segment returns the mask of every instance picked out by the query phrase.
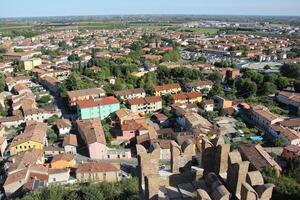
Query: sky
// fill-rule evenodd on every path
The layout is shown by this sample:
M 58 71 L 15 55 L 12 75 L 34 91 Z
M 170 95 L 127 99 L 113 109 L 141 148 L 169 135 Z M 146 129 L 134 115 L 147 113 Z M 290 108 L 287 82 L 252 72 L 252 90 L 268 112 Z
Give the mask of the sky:
M 1 0 L 0 9 L 0 17 L 22 17 L 57 16 L 99 15 L 120 15 L 143 14 L 185 14 L 208 15 L 265 15 L 296 16 L 300 16 L 300 0 Z

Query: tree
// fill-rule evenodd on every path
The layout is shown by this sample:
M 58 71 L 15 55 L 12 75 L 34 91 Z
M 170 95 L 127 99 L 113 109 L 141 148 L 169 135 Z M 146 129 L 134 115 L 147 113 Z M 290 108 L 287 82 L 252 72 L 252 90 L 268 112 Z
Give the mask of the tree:
M 58 138 L 56 133 L 55 132 L 52 128 L 49 128 L 47 131 L 47 138 L 49 142 L 50 143 L 54 143 L 57 139 Z
M 59 117 L 56 115 L 55 115 L 51 116 L 51 117 L 47 119 L 47 122 L 50 124 L 54 124 Z
M 273 143 L 275 147 L 281 147 L 285 146 L 286 142 L 284 138 L 282 137 L 275 137 L 277 138 L 273 139 Z
M 3 54 L 7 52 L 8 51 L 4 48 L 0 48 L 0 54 Z
M 300 64 L 298 63 L 293 63 L 291 64 L 285 64 L 280 67 L 280 71 L 282 75 L 286 77 L 291 78 L 298 80 L 300 80 Z
M 0 93 L 4 91 L 5 89 L 5 84 L 6 86 L 5 79 L 5 78 L 3 74 L 0 74 Z
M 300 92 L 300 81 L 295 81 L 294 84 L 294 88 L 296 92 Z
M 18 53 L 19 52 L 24 52 L 24 50 L 20 48 L 14 48 L 14 52 Z
M 180 60 L 180 52 L 176 50 L 171 50 L 173 51 L 166 52 L 163 56 L 162 61 L 165 62 L 176 62 Z
M 269 82 L 265 82 L 263 85 L 263 94 L 266 95 L 274 94 L 276 92 L 277 88 L 277 86 L 273 83 Z
M 208 96 L 211 97 L 220 96 L 224 96 L 224 92 L 223 87 L 221 84 L 217 83 L 215 84 L 214 84 L 211 90 L 212 91 L 210 91 Z
M 43 96 L 37 100 L 39 101 L 37 102 L 45 104 L 50 102 L 51 100 L 51 96 L 47 95 Z
M 80 61 L 80 56 L 79 58 L 78 54 L 70 54 L 72 55 L 68 56 L 68 61 L 72 62 L 79 61 Z
M 216 83 L 221 83 L 223 79 L 223 78 L 222 74 L 221 74 L 217 72 L 213 72 L 215 73 L 211 73 L 208 77 L 208 79 Z
M 235 82 L 235 86 L 237 90 L 237 95 L 246 98 L 256 95 L 257 90 L 257 86 L 255 82 L 252 81 L 248 78 L 244 79 L 244 78 L 240 80 Z
M 275 82 L 278 89 L 281 90 L 286 88 L 289 84 L 289 79 L 285 77 L 279 76 L 276 80 L 276 82 Z

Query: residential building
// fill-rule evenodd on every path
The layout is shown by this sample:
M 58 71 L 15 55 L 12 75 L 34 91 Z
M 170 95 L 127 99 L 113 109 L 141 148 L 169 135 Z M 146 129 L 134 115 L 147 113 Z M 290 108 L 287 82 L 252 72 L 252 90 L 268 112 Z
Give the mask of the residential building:
M 40 82 L 42 86 L 48 90 L 53 94 L 57 96 L 61 95 L 60 94 L 60 86 L 61 82 L 56 78 L 51 76 L 45 75 L 40 78 Z
M 19 153 L 8 158 L 8 161 L 10 162 L 5 163 L 5 167 L 7 170 L 8 174 L 10 174 L 32 166 L 35 165 L 40 164 L 44 164 L 45 159 L 44 155 L 44 151 L 41 149 L 30 149 L 30 150 L 22 152 Z
M 298 93 L 294 93 L 282 91 L 277 95 L 277 101 L 288 106 L 289 106 L 289 110 L 294 114 L 300 116 L 300 94 Z
M 61 119 L 57 119 L 56 122 L 56 126 L 58 130 L 59 134 L 60 135 L 64 135 L 69 133 L 72 127 L 72 126 L 71 122 L 67 119 L 63 119 L 65 118 Z
M 202 101 L 200 105 L 201 108 L 206 112 L 212 112 L 214 109 L 214 100 L 210 99 L 211 100 L 202 100 Z
M 170 95 L 170 98 L 173 104 L 177 103 L 181 104 L 198 103 L 202 101 L 202 96 L 203 96 L 201 92 L 195 91 L 194 92 L 182 93 L 174 94 Z
M 256 106 L 252 108 L 250 112 L 250 117 L 252 121 L 261 127 L 267 130 L 274 124 L 278 122 L 283 121 L 283 119 L 282 119 L 276 115 L 270 112 L 267 107 L 261 106 Z
M 100 119 L 90 119 L 88 120 L 77 120 L 77 122 L 78 130 L 89 151 L 89 157 L 92 159 L 103 159 L 107 158 L 107 153 L 106 142 L 104 133 Z
M 77 102 L 77 113 L 80 119 L 87 119 L 98 118 L 102 120 L 106 118 L 111 114 L 115 112 L 120 109 L 120 104 L 118 100 L 114 97 L 110 96 L 112 97 L 104 97 L 100 99 L 98 99 L 82 100 Z
M 177 117 L 176 116 L 176 121 L 178 125 L 186 131 L 189 131 L 195 129 L 200 129 L 203 134 L 207 133 L 212 129 L 212 125 L 209 121 L 198 114 L 194 112 L 192 112 L 186 109 L 179 106 L 173 106 L 174 111 Z
M 168 84 L 159 86 L 155 86 L 154 89 L 154 95 L 157 96 L 162 96 L 171 94 L 175 94 L 181 92 L 181 86 L 177 83 L 173 84 Z
M 116 119 L 116 123 L 119 125 L 123 124 L 124 121 L 134 120 L 139 121 L 141 120 L 142 122 L 145 118 L 145 114 L 141 112 L 142 113 L 137 113 L 133 112 L 130 110 L 125 108 L 121 108 L 121 109 L 115 112 Z
M 105 91 L 101 88 L 88 88 L 90 89 L 86 89 L 80 90 L 70 91 L 67 93 L 69 101 L 69 105 L 71 106 L 75 106 L 77 101 L 93 99 L 98 99 L 105 96 Z
M 300 134 L 293 130 L 288 128 L 286 128 L 279 124 L 273 124 L 269 129 L 269 133 L 273 135 L 271 136 L 277 137 L 281 137 L 285 139 L 286 143 L 286 145 L 295 145 L 300 146 Z
M 300 158 L 300 146 L 296 145 L 289 145 L 285 147 L 284 146 L 283 151 L 281 155 L 284 159 L 288 161 L 291 160 L 297 159 Z
M 33 68 L 42 64 L 42 59 L 40 58 L 31 58 L 29 59 L 22 59 L 20 62 L 25 71 L 31 71 Z
M 64 154 L 59 154 L 53 157 L 52 161 L 51 159 L 51 165 L 50 163 L 51 169 L 62 169 L 74 167 L 76 163 L 75 159 L 75 155 L 70 153 L 62 153 Z
M 196 80 L 190 83 L 187 83 L 185 86 L 185 90 L 188 92 L 196 91 L 201 92 L 205 91 L 203 90 L 209 91 L 211 90 L 213 86 L 213 82 L 209 80 L 203 80 L 205 81 L 198 80 Z
M 222 97 L 218 96 L 216 96 L 214 100 L 215 104 L 214 103 L 214 108 L 218 110 L 221 109 L 223 109 L 232 108 L 233 104 L 234 103 L 230 100 L 228 100 Z
M 89 181 L 98 182 L 116 182 L 120 181 L 121 177 L 120 176 L 120 164 L 103 163 L 89 162 L 90 163 L 86 163 L 78 164 L 78 166 L 76 172 L 76 177 L 79 183 L 80 182 L 91 182 Z
M 293 118 L 289 119 L 285 119 L 284 121 L 280 122 L 281 125 L 288 128 L 292 129 L 299 133 L 300 133 L 300 118 Z
M 50 168 L 48 171 L 48 185 L 62 185 L 70 183 L 75 183 L 75 180 L 71 181 L 70 180 L 70 170 L 69 168 L 57 169 Z
M 63 142 L 63 146 L 66 153 L 68 153 L 77 154 L 77 150 L 76 149 L 78 145 L 77 140 L 77 136 L 73 134 L 67 134 L 69 135 L 65 135 Z
M 64 148 L 59 147 L 47 146 L 45 147 L 44 148 L 44 153 L 46 158 L 51 158 L 55 156 L 60 154 L 65 153 L 65 152 Z
M 128 104 L 131 111 L 135 113 L 139 113 L 142 112 L 146 113 L 158 111 L 158 110 L 162 109 L 162 101 L 160 97 L 158 96 L 151 96 L 153 97 L 148 97 L 136 99 L 132 99 L 128 100 Z
M 119 91 L 114 92 L 114 95 L 122 101 L 125 101 L 130 99 L 143 98 L 147 95 L 146 94 L 144 90 L 145 89 L 139 88 L 134 88 L 136 89 L 132 89 Z
M 11 155 L 14 155 L 21 152 L 26 151 L 27 151 L 33 148 L 36 149 L 43 149 L 44 145 L 47 144 L 47 140 L 46 136 L 47 128 L 48 128 L 46 123 L 44 123 L 32 121 L 33 122 L 27 122 L 27 124 L 25 128 L 24 133 L 22 133 L 13 138 L 13 140 L 10 145 L 9 149 Z
M 266 167 L 270 166 L 271 167 L 279 173 L 283 170 L 281 168 L 278 164 L 263 148 L 260 144 L 255 145 L 253 144 L 242 144 L 238 146 L 238 150 L 240 153 L 243 159 L 244 160 L 248 160 L 250 163 L 250 168 L 252 171 L 256 170 L 261 171 Z

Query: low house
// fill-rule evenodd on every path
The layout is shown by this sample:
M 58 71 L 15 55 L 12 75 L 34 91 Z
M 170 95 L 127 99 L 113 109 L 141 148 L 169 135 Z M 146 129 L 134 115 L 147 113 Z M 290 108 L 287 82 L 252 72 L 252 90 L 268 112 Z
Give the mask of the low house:
M 157 96 L 162 96 L 171 94 L 175 94 L 181 92 L 181 86 L 177 83 L 173 84 L 168 84 L 160 86 L 155 86 L 154 89 L 154 95 Z
M 160 159 L 163 160 L 169 160 L 167 161 L 171 160 L 171 142 L 174 140 L 162 139 L 154 139 L 156 140 L 151 140 L 152 145 L 158 144 L 159 145 L 161 149 L 160 150 Z
M 285 139 L 286 143 L 286 145 L 295 145 L 300 146 L 300 134 L 293 130 L 284 127 L 279 124 L 273 124 L 269 129 L 269 133 L 273 135 L 271 136 L 277 137 L 281 137 Z
M 187 92 L 198 91 L 198 92 L 209 91 L 211 90 L 213 86 L 213 82 L 209 80 L 201 81 L 202 80 L 197 80 L 190 83 L 187 83 L 184 87 Z
M 255 145 L 253 144 L 242 144 L 238 146 L 238 151 L 239 151 L 241 155 L 243 160 L 246 160 L 250 162 L 250 168 L 252 171 L 255 170 L 261 171 L 266 167 L 270 166 L 271 167 L 279 173 L 283 170 L 281 168 L 278 164 L 263 148 L 260 144 Z
M 216 96 L 214 100 L 214 108 L 219 110 L 222 109 L 232 108 L 233 104 L 234 103 L 230 100 L 228 100 L 222 97 L 218 96 Z
M 148 97 L 136 99 L 132 99 L 128 100 L 128 104 L 131 111 L 135 113 L 139 113 L 141 112 L 145 113 L 154 112 L 159 110 L 162 109 L 162 101 L 160 97 L 158 96 L 151 96 L 153 97 Z
M 214 109 L 214 100 L 210 99 L 211 100 L 202 100 L 202 101 L 200 105 L 201 108 L 206 112 L 212 112 Z
M 64 135 L 70 132 L 70 131 L 72 127 L 72 126 L 71 122 L 67 119 L 57 119 L 56 122 L 56 126 L 59 132 L 59 135 Z
M 300 94 L 298 93 L 294 93 L 282 91 L 277 95 L 277 101 L 288 106 L 289 106 L 291 112 L 292 112 L 297 115 L 300 115 Z
M 291 160 L 297 159 L 300 158 L 300 146 L 294 145 L 289 145 L 283 148 L 283 150 L 282 155 L 281 155 L 284 159 L 288 161 Z
M 176 116 L 176 121 L 178 125 L 186 131 L 191 131 L 189 130 L 197 129 L 201 130 L 202 133 L 207 133 L 212 129 L 212 125 L 209 121 L 198 114 L 190 111 L 179 106 L 173 106 L 174 111 L 177 117 Z
M 31 58 L 29 59 L 22 59 L 20 62 L 21 65 L 25 71 L 30 71 L 35 67 L 36 67 L 42 64 L 42 62 L 41 58 Z
M 53 157 L 52 161 L 51 159 L 51 165 L 50 163 L 51 169 L 61 169 L 74 167 L 76 163 L 75 159 L 75 155 L 70 153 L 62 153 L 64 154 L 59 154 Z
M 29 174 L 28 169 L 25 169 L 21 170 L 9 175 L 8 176 L 5 181 L 3 186 L 5 193 L 7 197 L 10 197 L 19 189 L 26 183 L 29 176 Z
M 59 115 L 62 113 L 58 113 L 54 111 L 44 110 L 46 109 L 37 108 L 39 109 L 35 109 L 25 110 L 23 108 L 23 113 L 25 121 L 34 121 L 43 122 L 51 117 L 55 115 Z
M 300 133 L 300 118 L 295 118 L 293 119 L 285 119 L 285 120 L 280 122 L 280 124 L 284 127 L 286 127 L 296 131 L 296 132 Z
M 46 123 L 37 122 L 31 121 L 33 122 L 27 122 L 27 124 L 25 128 L 24 133 L 22 133 L 13 138 L 13 140 L 10 145 L 9 149 L 11 155 L 14 155 L 21 152 L 30 150 L 31 149 L 43 149 L 44 145 L 48 143 L 47 142 L 46 133 L 48 128 Z
M 59 147 L 47 146 L 45 147 L 44 148 L 44 153 L 46 158 L 52 157 L 59 154 L 65 153 L 64 148 Z
M 46 75 L 42 77 L 41 76 L 40 81 L 41 85 L 48 90 L 53 94 L 57 96 L 61 95 L 60 94 L 60 84 L 61 84 L 59 80 L 57 78 L 50 76 Z
M 68 168 L 59 169 L 55 169 L 51 168 L 48 172 L 48 185 L 62 185 L 75 182 L 75 180 L 72 182 L 70 180 L 70 169 Z
M 44 164 L 45 159 L 44 155 L 44 151 L 40 149 L 32 149 L 24 152 L 20 152 L 20 153 L 10 157 L 8 160 L 9 161 L 5 164 L 7 169 L 8 173 L 9 174 L 13 173 L 37 164 Z
M 86 89 L 80 90 L 70 91 L 67 93 L 69 101 L 69 105 L 71 106 L 75 106 L 77 101 L 93 99 L 97 99 L 105 96 L 105 91 L 101 88 L 88 88 L 90 89 Z
M 261 127 L 267 130 L 272 125 L 278 122 L 283 121 L 281 118 L 269 111 L 266 107 L 262 106 L 256 106 L 252 108 L 250 112 L 250 117 L 252 121 Z
M 162 113 L 158 113 L 154 114 L 151 118 L 152 121 L 159 124 L 159 125 L 163 125 L 162 126 L 166 124 L 168 119 L 168 117 Z
M 147 133 L 149 132 L 146 123 L 141 123 L 137 121 L 133 120 L 124 121 L 124 122 L 125 123 L 121 124 L 122 137 L 123 139 L 127 139 L 129 140 L 133 138 L 138 135 L 142 135 Z
M 104 133 L 100 119 L 90 119 L 88 120 L 77 120 L 77 122 L 78 130 L 89 151 L 89 157 L 92 159 L 106 159 L 107 157 L 107 153 L 106 142 Z
M 144 98 L 146 95 L 145 91 L 143 90 L 145 89 L 139 88 L 134 88 L 136 89 L 131 89 L 119 91 L 114 92 L 114 95 L 122 101 L 123 101 L 131 99 L 140 98 Z
M 110 96 L 112 97 L 104 97 L 100 99 L 98 99 L 82 100 L 77 102 L 77 113 L 80 119 L 87 119 L 98 118 L 102 120 L 106 118 L 111 114 L 115 112 L 120 109 L 120 104 L 118 100 L 114 97 Z
M 89 181 L 98 182 L 116 182 L 120 181 L 121 177 L 120 176 L 120 164 L 103 163 L 89 162 L 90 163 L 86 163 L 78 164 L 78 166 L 76 172 L 76 177 L 79 183 L 80 182 L 91 182 Z
M 125 108 L 121 108 L 121 109 L 115 112 L 116 119 L 116 123 L 119 125 L 123 124 L 124 121 L 133 120 L 143 121 L 145 118 L 145 114 L 141 112 L 139 113 L 132 112 L 131 110 Z
M 195 91 L 194 92 L 182 93 L 174 94 L 170 95 L 170 98 L 173 104 L 177 103 L 184 104 L 194 103 L 198 103 L 202 101 L 202 96 L 203 96 L 201 92 Z
M 76 149 L 78 145 L 77 140 L 77 136 L 73 134 L 69 134 L 65 136 L 63 142 L 63 146 L 66 153 L 68 153 L 77 154 L 77 150 Z

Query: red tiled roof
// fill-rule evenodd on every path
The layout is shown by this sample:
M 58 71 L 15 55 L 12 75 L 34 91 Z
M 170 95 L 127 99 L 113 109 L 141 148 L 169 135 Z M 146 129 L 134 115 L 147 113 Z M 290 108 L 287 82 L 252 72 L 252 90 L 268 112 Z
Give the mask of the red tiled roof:
M 153 97 L 148 97 L 142 98 L 132 99 L 128 100 L 128 103 L 131 105 L 137 105 L 149 103 L 160 102 L 161 100 L 162 99 L 158 96 L 151 96 Z
M 91 163 L 87 163 L 79 164 L 76 172 L 78 173 L 82 173 L 99 172 L 118 171 L 120 170 L 120 165 L 113 164 L 109 163 L 103 163 L 89 162 Z
M 173 84 L 169 84 L 160 86 L 155 86 L 154 89 L 156 91 L 161 91 L 168 90 L 172 89 L 181 88 L 179 84 L 177 83 Z
M 86 108 L 94 107 L 99 106 L 115 104 L 119 103 L 119 102 L 115 97 L 111 96 L 110 97 L 106 97 L 99 99 L 95 99 L 83 100 L 77 101 L 77 104 L 81 109 Z

